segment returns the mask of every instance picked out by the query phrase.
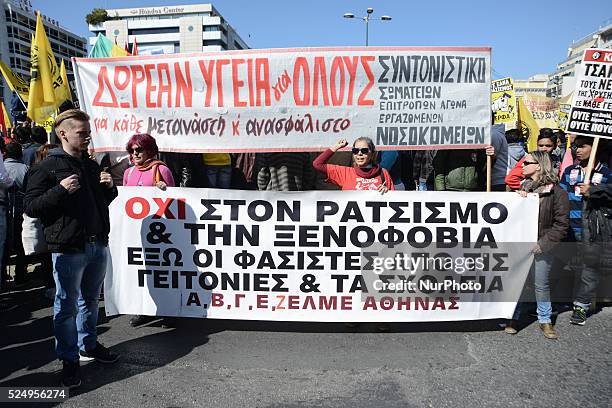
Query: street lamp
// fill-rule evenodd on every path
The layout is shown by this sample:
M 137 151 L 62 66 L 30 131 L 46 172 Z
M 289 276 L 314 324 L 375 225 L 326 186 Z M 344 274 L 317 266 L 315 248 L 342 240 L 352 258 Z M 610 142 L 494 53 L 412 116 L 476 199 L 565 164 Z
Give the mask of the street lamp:
M 389 21 L 393 19 L 390 16 L 384 15 L 379 18 L 370 17 L 375 10 L 372 8 L 366 8 L 367 15 L 363 17 L 358 17 L 364 21 L 365 21 L 366 31 L 365 41 L 365 45 L 368 46 L 369 38 L 369 21 L 374 20 L 385 21 Z M 346 13 L 342 16 L 345 18 L 352 19 L 356 16 L 352 13 Z

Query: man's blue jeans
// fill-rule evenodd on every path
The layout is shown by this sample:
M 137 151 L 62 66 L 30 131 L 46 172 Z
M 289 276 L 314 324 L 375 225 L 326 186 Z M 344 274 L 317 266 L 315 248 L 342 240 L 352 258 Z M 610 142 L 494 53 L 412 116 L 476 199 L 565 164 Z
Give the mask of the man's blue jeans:
M 79 350 L 92 349 L 96 347 L 97 336 L 96 331 L 98 316 L 98 304 L 100 292 L 104 280 L 108 259 L 108 248 L 100 243 L 86 243 L 83 252 L 73 253 L 52 253 L 54 271 L 53 272 L 56 285 L 56 293 L 54 305 L 54 329 L 56 340 L 56 354 L 60 360 L 76 361 L 79 359 Z

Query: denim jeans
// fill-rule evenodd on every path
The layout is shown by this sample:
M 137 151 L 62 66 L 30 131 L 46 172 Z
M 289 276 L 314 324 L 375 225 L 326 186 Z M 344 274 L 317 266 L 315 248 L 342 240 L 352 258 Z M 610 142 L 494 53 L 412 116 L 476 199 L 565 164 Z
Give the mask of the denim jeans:
M 206 166 L 206 173 L 208 181 L 208 187 L 210 188 L 229 189 L 231 185 L 232 167 L 230 166 Z
M 550 255 L 546 254 L 535 255 L 535 277 L 534 281 L 536 302 L 537 302 L 537 313 L 539 323 L 551 323 L 552 308 L 550 290 L 550 274 L 554 258 Z
M 598 268 L 591 266 L 584 265 L 582 269 L 580 277 L 578 281 L 578 287 L 576 291 L 576 298 L 573 305 L 579 306 L 585 309 L 589 309 L 591 305 L 593 297 L 596 293 L 599 281 L 599 273 Z
M 4 252 L 4 248 L 6 240 L 7 230 L 6 209 L 4 206 L 0 206 L 0 265 L 3 258 Z M 4 277 L 4 269 L 0 267 L 0 290 L 2 287 L 2 281 Z
M 606 249 L 607 251 L 609 243 L 593 242 L 586 245 L 582 244 L 581 249 L 583 261 L 580 272 L 577 275 L 576 289 L 574 305 L 589 309 L 593 298 L 596 294 L 600 278 L 600 258 Z
M 550 274 L 554 258 L 548 254 L 540 254 L 534 256 L 534 275 L 535 297 L 537 305 L 537 313 L 539 323 L 551 323 L 552 307 L 550 293 Z M 519 320 L 521 312 L 525 307 L 522 302 L 517 304 L 513 317 L 514 320 Z
M 103 282 L 109 257 L 107 247 L 99 243 L 86 243 L 83 252 L 73 253 L 52 253 L 54 271 L 53 272 L 56 285 L 56 294 L 54 304 L 54 329 L 56 340 L 56 354 L 60 360 L 76 361 L 79 359 L 79 350 L 91 349 L 95 348 L 97 338 L 96 329 L 98 317 L 98 304 L 100 292 Z

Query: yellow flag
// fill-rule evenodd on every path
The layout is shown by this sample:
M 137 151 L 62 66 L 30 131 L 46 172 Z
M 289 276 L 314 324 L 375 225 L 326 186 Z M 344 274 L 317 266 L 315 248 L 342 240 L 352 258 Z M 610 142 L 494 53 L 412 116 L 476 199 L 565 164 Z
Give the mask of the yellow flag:
M 56 111 L 60 104 L 64 102 L 68 98 L 59 67 L 58 67 L 49 42 L 45 32 L 40 13 L 38 13 L 37 18 L 36 32 L 31 49 L 31 73 L 30 90 L 28 99 L 27 114 L 34 122 L 38 123 L 44 121 Z
M 519 122 L 517 125 L 517 127 L 521 132 L 528 142 L 528 151 L 531 152 L 537 150 L 537 141 L 540 129 L 538 125 L 532 115 L 530 111 L 526 107 L 522 97 L 517 97 L 518 102 Z
M 2 61 L 0 61 L 0 70 L 11 91 L 16 92 L 24 102 L 28 100 L 29 86 L 27 82 L 19 75 L 15 73 Z
M 129 56 L 130 54 L 124 49 L 115 44 L 113 44 L 111 51 L 111 56 Z
M 62 58 L 61 62 L 60 73 L 66 89 L 66 93 L 69 100 L 72 101 L 72 97 L 69 84 L 67 77 L 67 74 L 64 60 Z

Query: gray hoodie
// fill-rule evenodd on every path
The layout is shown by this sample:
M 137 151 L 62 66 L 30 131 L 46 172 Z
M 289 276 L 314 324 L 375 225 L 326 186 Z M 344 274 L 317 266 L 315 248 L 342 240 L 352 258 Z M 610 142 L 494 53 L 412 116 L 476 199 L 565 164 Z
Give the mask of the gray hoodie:
M 515 167 L 518 161 L 526 155 L 523 145 L 518 143 L 509 143 L 508 146 L 508 161 L 507 174 Z

